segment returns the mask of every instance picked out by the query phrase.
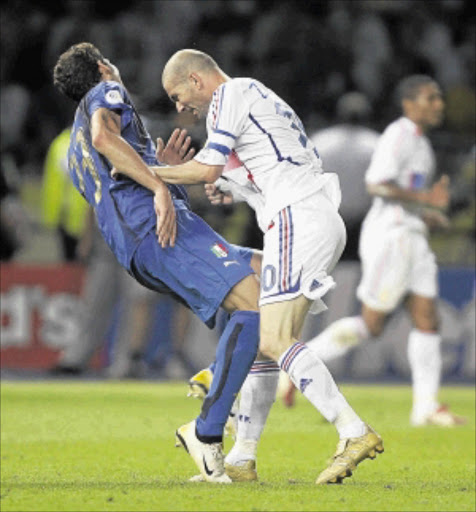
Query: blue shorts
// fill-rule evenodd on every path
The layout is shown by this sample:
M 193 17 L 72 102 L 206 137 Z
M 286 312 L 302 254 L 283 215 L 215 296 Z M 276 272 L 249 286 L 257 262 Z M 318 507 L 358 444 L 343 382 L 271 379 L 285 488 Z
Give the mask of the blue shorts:
M 252 251 L 229 243 L 212 229 L 206 222 L 189 210 L 176 210 L 177 235 L 174 247 L 162 248 L 158 242 L 155 230 L 150 231 L 140 243 L 133 257 L 131 265 L 131 273 L 141 284 L 160 293 L 171 293 L 187 305 L 208 327 L 213 328 L 217 311 L 226 296 L 236 284 L 254 272 L 250 265 Z

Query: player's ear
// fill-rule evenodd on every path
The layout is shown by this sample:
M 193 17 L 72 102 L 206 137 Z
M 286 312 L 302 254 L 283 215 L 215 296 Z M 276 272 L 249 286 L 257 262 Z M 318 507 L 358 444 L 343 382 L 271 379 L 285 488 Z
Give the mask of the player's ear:
M 189 81 L 192 86 L 198 89 L 201 89 L 203 86 L 203 81 L 199 74 L 192 72 L 189 76 Z
M 105 63 L 99 60 L 97 61 L 99 72 L 100 72 L 102 77 L 105 78 L 106 75 L 110 75 L 111 71 L 108 65 Z
M 401 103 L 402 107 L 402 110 L 404 114 L 411 114 L 413 111 L 414 105 L 414 101 L 408 98 L 404 98 Z

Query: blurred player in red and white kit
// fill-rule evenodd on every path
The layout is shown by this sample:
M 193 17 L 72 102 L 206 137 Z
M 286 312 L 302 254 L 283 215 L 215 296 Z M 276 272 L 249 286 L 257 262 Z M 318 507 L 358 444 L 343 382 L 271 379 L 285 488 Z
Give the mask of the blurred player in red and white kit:
M 451 413 L 447 407 L 440 404 L 437 399 L 442 362 L 438 315 L 436 301 L 438 290 L 436 260 L 428 242 L 428 227 L 448 227 L 448 220 L 444 213 L 449 203 L 449 179 L 444 175 L 430 187 L 435 170 L 435 154 L 425 133 L 442 122 L 444 103 L 439 86 L 432 78 L 424 75 L 412 75 L 402 80 L 397 90 L 403 116 L 390 124 L 380 137 L 365 178 L 368 191 L 373 198 L 373 203 L 363 222 L 360 239 L 359 250 L 362 267 L 362 278 L 356 293 L 362 304 L 361 315 L 337 320 L 307 345 L 325 361 L 341 356 L 356 345 L 382 333 L 388 317 L 405 298 L 413 326 L 408 339 L 408 357 L 411 369 L 413 388 L 413 407 L 410 420 L 414 426 L 427 425 L 452 426 L 464 423 L 464 419 Z
M 256 480 L 256 458 L 257 444 L 275 397 L 280 368 L 286 373 L 303 394 L 337 430 L 340 438 L 337 451 L 329 466 L 318 476 L 317 483 L 336 483 L 351 475 L 357 464 L 383 450 L 382 439 L 354 411 L 340 392 L 326 366 L 305 344 L 298 341 L 305 317 L 312 305 L 316 312 L 326 309 L 322 297 L 336 285 L 330 274 L 342 253 L 346 239 L 345 226 L 339 214 L 340 190 L 337 175 L 323 171 L 319 154 L 307 137 L 300 119 L 286 103 L 262 83 L 250 78 L 229 78 L 209 55 L 193 50 L 181 50 L 172 56 L 164 68 L 162 79 L 164 88 L 179 112 L 190 111 L 198 117 L 206 117 L 208 138 L 204 148 L 187 164 L 176 166 L 151 167 L 167 183 L 186 184 L 209 183 L 208 194 L 213 203 L 222 203 L 230 200 L 230 194 L 226 194 L 213 184 L 218 180 L 218 187 L 229 186 L 233 196 L 245 200 L 255 209 L 259 226 L 264 233 L 264 246 L 261 265 L 260 328 L 260 358 L 254 363 L 242 388 L 236 443 L 226 459 L 226 471 L 233 480 Z

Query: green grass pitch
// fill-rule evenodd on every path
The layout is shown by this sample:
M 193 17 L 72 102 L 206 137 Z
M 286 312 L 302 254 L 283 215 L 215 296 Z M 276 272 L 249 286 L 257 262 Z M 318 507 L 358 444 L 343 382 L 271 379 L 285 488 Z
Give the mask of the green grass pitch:
M 174 448 L 174 429 L 198 415 L 200 402 L 186 397 L 186 384 L 180 383 L 78 381 L 32 382 L 3 382 L 1 386 L 1 489 L 0 510 L 5 511 L 467 511 L 475 511 L 475 390 L 471 387 L 445 387 L 441 392 L 442 401 L 450 403 L 453 409 L 469 418 L 468 425 L 455 429 L 444 429 L 433 427 L 411 428 L 408 422 L 411 394 L 409 386 L 371 385 L 342 385 L 342 390 L 352 405 L 384 438 L 385 452 L 372 461 L 366 460 L 343 485 L 315 486 L 314 481 L 335 449 L 337 437 L 334 429 L 300 396 L 294 409 L 285 409 L 279 400 L 274 405 L 258 451 L 259 482 L 220 486 L 202 483 L 189 483 L 188 479 L 196 473 L 193 462 L 183 449 Z M 226 439 L 225 449 L 230 449 L 231 441 Z

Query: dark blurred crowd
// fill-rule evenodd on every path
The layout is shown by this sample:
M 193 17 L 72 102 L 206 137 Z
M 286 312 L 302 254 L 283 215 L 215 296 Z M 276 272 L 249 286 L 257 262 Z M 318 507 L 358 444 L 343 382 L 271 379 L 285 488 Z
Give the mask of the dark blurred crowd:
M 475 106 L 475 28 L 472 3 L 464 0 L 316 0 L 312 1 L 218 0 L 117 0 L 113 3 L 90 0 L 41 1 L 37 0 L 12 0 L 1 5 L 1 140 L 2 170 L 9 183 L 42 173 L 45 156 L 52 141 L 71 121 L 74 105 L 55 92 L 52 83 L 52 69 L 58 56 L 72 44 L 87 40 L 97 45 L 105 55 L 118 65 L 124 81 L 140 110 L 147 118 L 152 135 L 166 137 L 177 123 L 187 126 L 187 119 L 179 119 L 161 86 L 161 72 L 166 61 L 174 51 L 186 47 L 199 49 L 211 54 L 230 76 L 252 76 L 263 81 L 292 105 L 305 124 L 309 135 L 338 121 L 336 106 L 340 97 L 350 91 L 360 92 L 368 101 L 367 115 L 359 121 L 380 132 L 398 113 L 394 99 L 394 87 L 402 76 L 414 73 L 430 74 L 441 84 L 448 104 L 445 125 L 432 136 L 441 169 L 456 179 L 474 152 Z M 197 145 L 203 142 L 204 130 L 189 125 Z M 463 188 L 456 198 L 456 208 L 468 206 Z
M 430 135 L 437 154 L 438 172 L 452 176 L 452 230 L 432 238 L 440 262 L 464 264 L 474 261 L 475 173 L 475 28 L 472 1 L 456 0 L 117 0 L 110 2 L 95 0 L 8 0 L 0 6 L 0 122 L 1 171 L 0 176 L 0 260 L 36 261 L 43 249 L 51 250 L 50 238 L 41 246 L 38 235 L 55 232 L 61 248 L 58 260 L 83 262 L 87 267 L 83 295 L 85 307 L 78 339 L 63 351 L 52 373 L 80 375 L 87 368 L 92 354 L 100 346 L 116 309 L 127 311 L 110 362 L 109 373 L 111 377 L 142 376 L 144 362 L 181 375 L 191 375 L 193 369 L 184 349 L 189 319 L 188 312 L 175 306 L 170 335 L 159 337 L 147 349 L 162 296 L 150 297 L 136 289 L 94 231 L 81 197 L 68 185 L 66 153 L 75 105 L 53 89 L 52 70 L 59 55 L 71 45 L 85 40 L 94 43 L 118 68 L 152 136 L 166 138 L 177 125 L 189 129 L 197 150 L 205 141 L 204 123 L 195 124 L 186 113 L 178 115 L 161 87 L 161 72 L 166 61 L 179 48 L 194 48 L 210 53 L 229 76 L 253 76 L 274 90 L 297 111 L 324 160 L 324 169 L 338 172 L 343 190 L 342 214 L 348 229 L 348 242 L 343 259 L 356 259 L 360 225 L 370 203 L 364 184 L 364 175 L 379 132 L 400 113 L 394 97 L 395 84 L 406 75 L 417 73 L 431 74 L 441 85 L 447 105 L 445 124 Z M 262 238 L 250 209 L 243 203 L 223 209 L 210 207 L 200 187 L 189 187 L 193 209 L 232 242 L 261 249 Z M 30 256 L 21 257 L 30 245 Z

